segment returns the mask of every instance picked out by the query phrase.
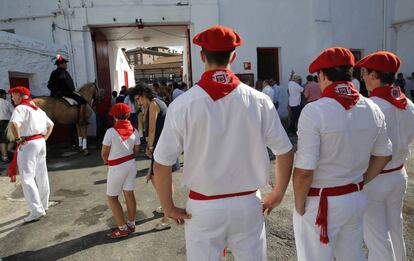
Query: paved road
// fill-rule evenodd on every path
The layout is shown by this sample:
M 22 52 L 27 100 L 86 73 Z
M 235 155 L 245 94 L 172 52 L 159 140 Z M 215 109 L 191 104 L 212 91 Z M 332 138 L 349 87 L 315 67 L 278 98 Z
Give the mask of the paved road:
M 153 228 L 160 220 L 160 215 L 154 211 L 158 205 L 155 193 L 151 185 L 145 182 L 145 175 L 149 161 L 143 157 L 136 160 L 139 171 L 136 178 L 137 218 L 137 230 L 133 235 L 122 240 L 112 240 L 106 237 L 105 233 L 115 224 L 105 200 L 106 182 L 106 167 L 101 164 L 97 150 L 92 150 L 92 156 L 85 157 L 67 148 L 55 148 L 47 153 L 51 187 L 51 199 L 55 205 L 49 209 L 47 216 L 38 222 L 24 225 L 22 219 L 27 213 L 20 185 L 9 184 L 7 177 L 0 176 L 0 259 L 7 260 L 104 260 L 177 261 L 185 260 L 184 227 L 174 225 L 169 229 L 162 231 L 157 231 Z M 295 260 L 295 246 L 291 218 L 293 202 L 292 189 L 290 186 L 281 206 L 266 219 L 269 260 Z M 413 236 L 414 228 L 414 185 L 411 177 L 404 210 L 406 239 L 409 260 L 414 260 L 414 240 Z M 174 172 L 175 198 L 178 205 L 184 206 L 187 192 L 179 183 L 182 172 Z M 414 168 L 412 157 L 408 165 L 409 175 L 412 176 Z M 268 186 L 262 190 L 262 194 L 268 193 L 272 187 Z M 230 254 L 222 260 L 233 260 Z M 0 165 L 3 174 L 6 165 Z

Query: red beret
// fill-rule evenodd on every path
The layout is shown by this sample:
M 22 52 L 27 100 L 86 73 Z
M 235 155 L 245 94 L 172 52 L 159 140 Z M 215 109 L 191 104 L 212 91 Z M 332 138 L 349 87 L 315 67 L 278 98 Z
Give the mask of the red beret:
M 401 62 L 398 56 L 390 52 L 386 51 L 378 51 L 371 54 L 370 54 L 359 61 L 356 65 L 357 67 L 361 67 L 370 69 L 383 72 L 391 72 L 396 73 L 399 69 Z
M 333 47 L 325 50 L 313 61 L 309 67 L 309 72 L 314 73 L 322 69 L 330 68 L 347 65 L 354 66 L 355 62 L 354 61 L 354 56 L 350 50 L 342 47 Z
M 29 96 L 30 95 L 30 91 L 27 87 L 21 86 L 15 86 L 17 87 L 13 87 L 10 89 L 8 91 L 9 94 L 14 93 L 18 93 Z
M 232 29 L 227 27 L 221 26 L 213 26 L 202 32 L 196 35 L 193 39 L 193 43 L 202 47 L 210 51 L 228 51 L 232 50 L 236 47 L 241 45 L 243 41 L 241 37 Z
M 123 103 L 117 103 L 112 106 L 110 113 L 111 116 L 119 116 L 127 114 L 131 112 L 131 110 L 129 106 L 127 104 Z

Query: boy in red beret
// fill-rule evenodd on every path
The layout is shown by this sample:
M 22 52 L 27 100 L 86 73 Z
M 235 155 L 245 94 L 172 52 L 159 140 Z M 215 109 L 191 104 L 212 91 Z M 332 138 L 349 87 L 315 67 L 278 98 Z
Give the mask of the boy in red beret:
M 361 96 L 354 87 L 351 81 L 354 62 L 353 54 L 347 48 L 335 47 L 324 50 L 309 66 L 309 73 L 318 73 L 318 80 L 322 93 L 321 99 L 307 104 L 300 115 L 298 127 L 298 149 L 296 154 L 293 181 L 296 211 L 294 211 L 293 222 L 298 260 L 351 260 L 358 261 L 366 260 L 362 248 L 362 224 L 363 214 L 366 207 L 366 193 L 363 189 L 363 185 L 375 178 L 391 158 L 391 143 L 388 137 L 384 116 L 377 105 L 370 100 Z
M 240 82 L 231 70 L 230 65 L 236 57 L 234 49 L 242 44 L 242 39 L 233 29 L 221 26 L 214 26 L 195 36 L 192 43 L 202 47 L 200 54 L 206 69 L 200 80 L 195 86 L 175 99 L 168 109 L 164 127 L 154 153 L 155 162 L 154 167 L 156 187 L 164 213 L 180 224 L 185 223 L 185 235 L 188 260 L 219 260 L 224 247 L 228 246 L 237 260 L 253 260 L 262 261 L 267 260 L 266 247 L 266 236 L 263 212 L 269 213 L 281 202 L 289 182 L 293 158 L 292 146 L 283 128 L 273 103 L 268 96 Z M 190 191 L 186 209 L 176 207 L 172 199 L 171 184 L 171 168 L 182 151 L 185 151 L 184 158 L 185 166 L 182 182 Z M 267 146 L 277 155 L 275 185 L 271 194 L 261 200 L 258 190 L 268 184 L 269 160 Z
M 356 66 L 362 68 L 364 81 L 370 93 L 370 99 L 379 106 L 385 117 L 388 132 L 393 145 L 392 160 L 385 166 L 380 175 L 366 186 L 368 197 L 368 205 L 364 217 L 364 239 L 369 251 L 368 260 L 382 261 L 395 260 L 401 261 L 406 259 L 406 253 L 403 235 L 402 216 L 403 199 L 407 186 L 407 176 L 404 164 L 409 153 L 409 144 L 414 140 L 414 105 L 402 92 L 399 86 L 393 86 L 396 74 L 400 66 L 400 59 L 395 54 L 385 51 L 378 51 L 367 56 L 357 63 Z
M 10 127 L 16 142 L 15 154 L 7 172 L 12 182 L 16 181 L 17 166 L 21 178 L 21 182 L 24 195 L 27 204 L 30 210 L 30 214 L 24 218 L 24 222 L 31 222 L 36 221 L 46 214 L 48 207 L 50 189 L 46 161 L 46 142 L 52 131 L 54 123 L 48 117 L 45 112 L 35 105 L 33 101 L 29 98 L 30 92 L 28 88 L 21 86 L 11 88 L 8 92 L 12 95 L 12 99 L 16 106 L 10 119 Z
M 135 156 L 139 153 L 140 137 L 138 131 L 133 127 L 128 119 L 130 114 L 130 108 L 127 104 L 119 103 L 112 106 L 110 114 L 114 117 L 115 121 L 114 127 L 107 130 L 104 137 L 102 144 L 101 156 L 105 164 L 108 164 L 107 191 L 108 203 L 113 213 L 117 226 L 108 236 L 111 238 L 119 238 L 124 237 L 135 231 L 136 202 L 134 194 L 135 178 L 137 170 L 135 160 Z M 125 198 L 128 216 L 126 222 L 122 207 L 117 197 L 123 192 Z

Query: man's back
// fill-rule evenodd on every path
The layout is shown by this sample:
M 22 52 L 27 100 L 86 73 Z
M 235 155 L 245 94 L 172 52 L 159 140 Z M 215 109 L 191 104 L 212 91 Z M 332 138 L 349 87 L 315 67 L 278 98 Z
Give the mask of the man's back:
M 207 93 L 197 85 L 176 99 L 170 106 L 167 114 L 166 127 L 160 139 L 164 139 L 176 136 L 183 140 L 183 148 L 186 165 L 182 182 L 191 189 L 205 195 L 225 194 L 243 191 L 254 190 L 263 186 L 267 183 L 269 168 L 269 160 L 266 145 L 272 149 L 275 154 L 284 154 L 291 149 L 291 145 L 283 128 L 273 104 L 267 96 L 244 84 L 240 85 L 226 96 L 214 102 Z M 161 151 L 169 151 L 169 146 L 157 148 Z M 168 133 L 173 130 L 177 135 Z M 160 142 L 160 144 L 167 144 L 167 142 Z

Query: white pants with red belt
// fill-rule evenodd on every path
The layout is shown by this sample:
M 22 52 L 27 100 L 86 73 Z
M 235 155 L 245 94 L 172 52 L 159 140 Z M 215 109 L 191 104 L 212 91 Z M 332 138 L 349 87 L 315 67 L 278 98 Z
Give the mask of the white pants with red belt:
M 406 261 L 406 250 L 403 235 L 402 212 L 403 200 L 407 185 L 407 177 L 405 169 L 393 172 L 379 175 L 369 183 L 365 187 L 368 197 L 368 205 L 364 215 L 364 240 L 369 250 L 368 261 Z
M 260 202 L 260 198 L 255 193 L 244 196 L 212 200 L 188 200 L 186 210 L 192 215 L 191 219 L 185 221 L 185 232 L 187 255 L 187 261 L 220 261 L 223 254 L 223 249 L 228 246 L 237 261 L 267 261 L 266 246 L 266 236 L 264 218 L 262 212 L 262 206 Z
M 329 244 L 324 244 L 320 242 L 320 227 L 315 225 L 316 218 L 319 206 L 319 197 L 307 197 L 306 204 L 305 213 L 302 217 L 294 210 L 293 217 L 293 222 L 297 254 L 297 260 L 300 261 L 361 261 L 366 260 L 362 247 L 363 243 L 363 235 L 362 230 L 363 214 L 366 207 L 367 196 L 363 189 L 362 191 L 350 193 L 345 195 L 328 197 L 328 230 Z
M 23 145 L 19 146 L 18 156 L 17 160 L 18 168 L 21 179 L 22 188 L 27 205 L 33 215 L 38 215 L 44 213 L 48 208 L 49 194 L 50 192 L 48 175 L 46 163 L 46 146 L 45 139 L 39 139 L 28 141 Z

